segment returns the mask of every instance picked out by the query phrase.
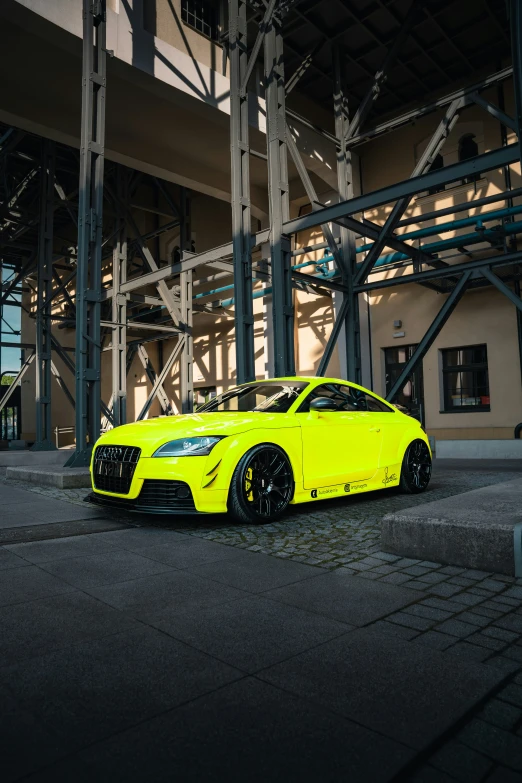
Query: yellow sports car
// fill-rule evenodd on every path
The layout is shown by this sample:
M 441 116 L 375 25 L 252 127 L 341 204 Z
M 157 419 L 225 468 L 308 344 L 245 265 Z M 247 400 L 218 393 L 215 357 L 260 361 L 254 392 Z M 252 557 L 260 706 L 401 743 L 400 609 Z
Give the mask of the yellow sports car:
M 212 399 L 192 414 L 157 418 L 120 426 L 105 433 L 94 446 L 91 467 L 93 491 L 89 499 L 97 503 L 148 513 L 230 513 L 237 521 L 258 523 L 273 520 L 283 513 L 288 504 L 308 502 L 397 486 L 409 494 L 427 489 L 431 473 L 431 454 L 427 436 L 418 421 L 404 414 L 381 398 L 360 386 L 337 379 L 290 377 L 252 382 L 235 387 Z

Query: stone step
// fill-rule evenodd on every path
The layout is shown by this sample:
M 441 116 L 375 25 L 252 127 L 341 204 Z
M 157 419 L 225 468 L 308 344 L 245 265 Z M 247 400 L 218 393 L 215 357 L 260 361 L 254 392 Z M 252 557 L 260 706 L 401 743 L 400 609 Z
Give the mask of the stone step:
M 72 448 L 67 448 L 49 451 L 13 450 L 0 451 L 0 466 L 8 467 L 21 466 L 25 466 L 54 465 L 62 467 L 74 451 Z
M 381 546 L 385 552 L 422 560 L 432 561 L 484 571 L 522 577 L 522 478 L 492 485 L 414 507 L 397 513 L 386 515 L 381 524 Z
M 87 488 L 91 486 L 90 475 L 89 468 L 84 467 L 78 468 L 67 468 L 45 465 L 36 465 L 31 467 L 27 466 L 21 466 L 7 467 L 6 472 L 6 479 L 27 482 L 42 486 L 52 486 L 62 489 Z

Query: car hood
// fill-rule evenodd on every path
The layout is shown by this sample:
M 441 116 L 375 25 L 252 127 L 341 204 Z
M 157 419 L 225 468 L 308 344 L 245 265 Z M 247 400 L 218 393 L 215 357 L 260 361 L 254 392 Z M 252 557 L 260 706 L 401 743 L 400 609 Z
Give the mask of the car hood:
M 178 438 L 211 435 L 235 435 L 253 429 L 267 429 L 299 426 L 295 416 L 291 414 L 274 414 L 259 412 L 249 413 L 214 413 L 190 414 L 160 417 L 120 426 L 109 431 L 101 437 L 99 443 L 138 446 L 146 451 L 158 447 L 167 442 Z

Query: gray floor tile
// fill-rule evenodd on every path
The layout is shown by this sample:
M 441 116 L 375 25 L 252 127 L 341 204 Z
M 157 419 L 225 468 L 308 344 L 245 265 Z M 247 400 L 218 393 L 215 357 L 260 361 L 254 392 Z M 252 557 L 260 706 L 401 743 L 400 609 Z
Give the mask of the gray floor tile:
M 232 550 L 228 558 L 196 568 L 190 569 L 192 573 L 218 581 L 252 593 L 257 593 L 293 583 L 299 583 L 303 580 L 320 576 L 324 572 L 313 566 L 237 549 Z
M 155 620 L 154 625 L 167 633 L 244 671 L 252 673 L 351 630 L 350 626 L 295 608 L 273 602 L 261 597 L 255 596 L 203 609 L 196 614 L 190 609 L 179 612 L 166 613 Z
M 101 512 L 95 509 L 80 506 L 65 502 L 52 500 L 36 493 L 28 493 L 33 499 L 28 502 L 20 502 L 2 509 L 0 513 L 0 529 L 6 529 L 14 527 L 23 527 L 60 522 L 94 518 L 101 516 Z
M 139 552 L 144 556 L 173 566 L 182 569 L 192 568 L 246 554 L 241 550 L 196 537 L 186 536 L 182 538 L 178 537 L 147 547 L 140 548 Z
M 28 775 L 39 768 L 53 763 L 61 755 L 55 745 L 55 738 L 30 712 L 21 708 L 8 690 L 0 685 L 0 700 L 1 706 L 0 713 L 1 759 L 0 766 L 2 783 L 13 783 Z
M 79 757 L 92 768 L 92 779 L 100 783 L 141 783 L 146 779 L 157 783 L 219 781 L 246 781 L 252 783 L 338 783 L 342 780 L 352 783 L 386 783 L 411 759 L 411 751 L 362 727 L 258 681 L 248 678 L 161 716 L 82 752 Z
M 0 608 L 0 668 L 30 657 L 41 655 L 48 652 L 85 639 L 92 639 L 131 629 L 137 625 L 136 621 L 87 595 L 76 591 L 42 600 Z
M 119 548 L 137 552 L 139 553 L 141 549 L 146 548 L 160 544 L 167 544 L 174 541 L 178 542 L 190 540 L 189 536 L 170 529 L 163 529 L 152 527 L 130 527 L 113 531 L 94 534 L 90 537 L 102 541 L 107 542 Z
M 56 744 L 68 753 L 114 734 L 183 703 L 222 687 L 241 676 L 236 670 L 151 628 L 141 628 L 70 646 L 6 669 L 3 673 L 9 684 L 9 689 L 20 708 L 29 711 L 55 737 Z
M 35 501 L 35 493 L 28 490 L 24 490 L 12 485 L 9 483 L 0 483 L 0 516 L 4 509 L 19 503 L 30 503 Z
M 0 570 L 4 570 L 28 565 L 26 561 L 12 552 L 8 551 L 8 549 L 1 547 L 0 550 Z
M 351 625 L 361 626 L 386 616 L 424 597 L 423 593 L 379 582 L 370 582 L 356 577 L 334 571 L 309 580 L 270 591 L 266 597 L 321 614 Z
M 173 569 L 163 573 L 122 583 L 94 588 L 86 588 L 86 592 L 114 607 L 128 611 L 137 617 L 142 617 L 147 622 L 169 609 L 190 608 L 194 610 L 207 606 L 246 597 L 246 593 L 229 586 L 196 576 L 188 572 Z
M 105 542 L 100 538 L 89 535 L 82 536 L 72 536 L 41 541 L 9 545 L 5 549 L 32 563 L 37 564 L 64 558 L 104 553 L 116 549 L 109 541 Z
M 135 553 L 115 549 L 107 553 L 81 557 L 65 558 L 42 563 L 41 568 L 76 587 L 85 588 L 112 584 L 136 579 L 141 577 L 172 570 L 171 566 L 142 557 Z
M 27 565 L 24 567 L 8 569 L 0 571 L 0 606 L 24 602 L 69 592 L 73 590 L 72 586 L 35 566 Z
M 440 652 L 418 644 L 413 644 L 372 629 L 359 629 L 263 671 L 258 676 L 272 684 L 318 703 L 389 737 L 418 749 L 425 748 L 451 726 L 504 679 L 504 675 L 488 666 L 456 663 Z

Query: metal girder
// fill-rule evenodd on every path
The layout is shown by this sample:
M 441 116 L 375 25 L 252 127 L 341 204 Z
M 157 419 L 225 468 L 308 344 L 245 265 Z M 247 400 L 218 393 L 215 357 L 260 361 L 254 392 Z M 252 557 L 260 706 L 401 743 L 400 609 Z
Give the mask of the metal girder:
M 390 391 L 386 396 L 387 401 L 392 402 L 396 396 L 401 390 L 408 379 L 417 366 L 422 360 L 440 332 L 460 300 L 465 290 L 469 280 L 472 274 L 472 270 L 467 270 L 463 274 L 455 287 L 448 297 L 430 326 L 423 337 L 420 341 L 417 347 Z
M 414 272 L 396 277 L 377 280 L 374 282 L 366 283 L 355 287 L 356 292 L 365 292 L 414 283 L 450 278 L 458 275 L 470 270 L 472 271 L 481 270 L 487 267 L 506 266 L 511 264 L 520 262 L 522 259 L 522 250 L 511 253 L 489 256 L 485 258 L 467 261 L 463 263 L 450 265 L 443 269 L 437 269 L 425 270 L 421 272 Z
M 319 377 L 324 377 L 340 333 L 345 322 L 350 304 L 350 300 L 348 298 L 344 298 L 333 325 L 332 331 L 325 347 L 318 367 L 315 375 Z
M 390 238 L 395 239 L 393 233 L 408 206 L 411 197 L 407 196 L 398 200 L 393 207 L 364 261 L 358 270 L 355 277 L 355 284 L 359 284 L 364 281 L 376 262 Z M 460 98 L 456 100 L 449 106 L 445 116 L 441 121 L 412 172 L 411 179 L 421 175 L 427 171 L 442 148 L 448 136 L 457 122 L 464 99 Z
M 82 126 L 81 130 L 78 229 L 78 246 L 76 304 L 76 449 L 67 466 L 88 466 L 93 445 L 99 436 L 101 417 L 101 282 L 105 123 L 106 53 L 106 0 L 83 0 Z
M 468 87 L 461 88 L 434 101 L 406 112 L 396 117 L 381 123 L 373 128 L 362 132 L 350 138 L 349 145 L 351 147 L 407 125 L 424 116 L 447 106 L 458 98 L 469 97 L 472 93 L 476 93 L 511 77 L 513 73 L 513 68 L 509 66 Z
M 346 294 L 347 289 L 346 286 L 341 283 L 329 279 L 325 279 L 293 270 L 292 269 L 291 275 L 293 280 L 300 281 L 309 285 L 321 286 L 329 291 L 338 291 Z
M 144 368 L 148 378 L 151 383 L 152 387 L 154 387 L 158 377 L 153 367 L 147 352 L 143 344 L 139 344 L 136 349 L 136 352 Z M 173 413 L 171 404 L 169 398 L 165 392 L 162 384 L 157 386 L 157 395 L 159 403 L 163 411 L 166 415 L 170 415 Z
M 519 295 L 503 282 L 498 276 L 493 273 L 489 267 L 486 267 L 480 270 L 482 275 L 516 306 L 515 307 L 522 312 L 522 300 Z
M 343 327 L 346 368 L 343 368 L 343 356 L 341 360 L 342 374 L 346 373 L 347 380 L 361 383 L 361 352 L 358 298 L 353 289 L 356 269 L 356 245 L 354 232 L 345 226 L 340 226 L 340 272 L 344 289 L 340 311 L 343 315 L 344 321 Z M 346 137 L 349 125 L 348 99 L 342 58 L 339 45 L 336 45 L 333 52 L 334 76 L 334 114 L 336 135 L 341 141 L 336 153 L 339 202 L 346 201 L 354 197 L 352 155 L 346 144 Z M 343 307 L 346 300 L 349 304 Z
M 127 347 L 126 340 L 127 298 L 125 294 L 120 293 L 121 284 L 126 281 L 127 271 L 127 229 L 125 215 L 120 206 L 121 202 L 127 202 L 129 180 L 127 170 L 118 164 L 116 172 L 116 191 L 118 196 L 117 209 L 115 220 L 115 237 L 112 264 L 113 283 L 112 310 L 112 319 L 116 325 L 112 328 L 111 349 L 112 379 L 112 408 L 113 422 L 115 427 L 126 423 L 126 399 L 127 395 L 126 382 L 127 373 L 126 368 Z
M 192 288 L 193 280 L 192 269 L 181 273 L 180 278 L 180 304 L 182 324 L 184 333 L 184 338 L 180 363 L 181 414 L 192 413 L 193 409 L 193 324 L 192 306 L 193 294 Z M 182 218 L 180 238 L 180 247 L 182 255 L 191 249 L 191 224 L 190 201 L 186 189 L 182 187 L 181 194 L 181 210 Z
M 241 75 L 240 90 L 240 97 L 245 98 L 247 95 L 248 84 L 249 80 L 258 58 L 264 40 L 265 34 L 273 19 L 274 15 L 274 11 L 277 4 L 278 0 L 269 0 L 263 17 L 259 24 L 259 27 L 255 42 L 245 67 L 244 71 Z M 245 26 L 245 35 L 246 33 L 246 24 Z
M 520 144 L 522 141 L 522 38 L 522 5 L 520 0 L 509 0 L 509 9 L 513 71 L 514 92 L 516 113 L 515 120 L 517 135 Z
M 291 279 L 291 251 L 289 238 L 284 235 L 283 226 L 289 217 L 289 196 L 286 137 L 285 96 L 283 54 L 283 41 L 281 32 L 272 21 L 268 24 L 264 39 L 264 66 L 266 90 L 267 140 L 270 226 L 269 243 L 272 274 L 273 355 L 275 376 L 290 376 L 295 374 L 293 293 Z
M 174 363 L 182 350 L 185 339 L 185 335 L 180 333 L 178 336 L 178 341 L 163 368 L 157 377 L 151 391 L 148 396 L 146 401 L 136 419 L 138 421 L 143 420 L 146 416 L 155 397 L 156 397 L 158 390 L 163 384 Z
M 234 279 L 236 359 L 237 377 L 239 383 L 255 380 L 254 337 L 254 324 L 252 294 L 252 261 L 249 142 L 248 95 L 241 92 L 241 84 L 246 75 L 248 58 L 247 49 L 247 8 L 245 0 L 229 0 L 230 109 L 231 173 L 232 242 L 234 265 Z
M 290 130 L 286 124 L 286 141 L 288 150 L 293 160 L 308 197 L 311 203 L 312 209 L 318 208 L 317 194 L 311 180 Z M 340 269 L 342 262 L 341 255 L 336 240 L 328 223 L 321 225 L 321 229 L 325 237 L 328 247 Z
M 387 78 L 390 70 L 398 56 L 413 27 L 418 20 L 424 4 L 424 0 L 412 0 L 408 13 L 401 26 L 398 34 L 389 48 L 379 69 L 376 73 L 369 89 L 356 111 L 346 130 L 345 137 L 347 142 L 358 133 L 368 115 L 379 96 L 383 85 Z
M 368 210 L 440 185 L 449 183 L 490 170 L 500 168 L 520 160 L 520 148 L 518 143 L 503 147 L 473 158 L 412 178 L 354 198 L 293 219 L 284 224 L 284 231 L 289 235 L 318 226 L 325 222 L 330 222 L 346 216 L 350 216 L 363 211 Z
M 51 357 L 51 317 L 53 273 L 53 234 L 56 149 L 54 141 L 44 140 L 42 146 L 38 251 L 36 311 L 36 438 L 32 450 L 37 451 L 56 449 L 52 439 L 51 420 L 51 386 L 52 380 Z
M 379 238 L 382 227 L 375 223 L 366 219 L 358 220 L 352 217 L 338 218 L 334 223 L 347 228 L 375 241 Z M 401 240 L 400 237 L 393 236 L 387 238 L 386 244 L 390 247 L 409 256 L 413 259 L 434 265 L 446 265 L 429 254 Z
M 503 124 L 516 131 L 517 129 L 515 119 L 508 115 L 498 107 L 485 99 L 479 93 L 472 93 L 470 97 L 474 103 L 487 111 L 492 116 L 499 120 Z
M 312 64 L 314 58 L 317 54 L 324 44 L 324 41 L 320 41 L 312 50 L 305 55 L 303 59 L 285 85 L 285 93 L 287 97 L 296 86 Z

